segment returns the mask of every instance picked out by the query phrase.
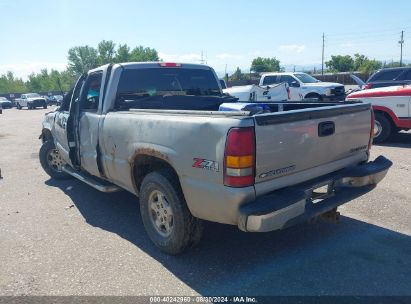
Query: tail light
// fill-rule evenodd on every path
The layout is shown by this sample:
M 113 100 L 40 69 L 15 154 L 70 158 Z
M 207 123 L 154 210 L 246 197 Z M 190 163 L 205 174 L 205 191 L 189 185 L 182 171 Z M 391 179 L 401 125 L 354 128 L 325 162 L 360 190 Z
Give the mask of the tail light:
M 363 89 L 371 89 L 372 88 L 372 84 L 370 83 L 368 83 L 364 85 Z
M 162 67 L 181 67 L 181 64 L 179 63 L 165 62 L 161 62 L 158 64 Z
M 373 109 L 371 107 L 371 126 L 370 137 L 368 146 L 368 150 L 372 149 L 371 148 L 374 135 L 375 121 L 375 117 Z
M 253 127 L 248 127 L 244 128 L 231 128 L 228 134 L 225 148 L 224 163 L 224 185 L 232 187 L 245 187 L 254 185 L 255 167 L 255 133 Z

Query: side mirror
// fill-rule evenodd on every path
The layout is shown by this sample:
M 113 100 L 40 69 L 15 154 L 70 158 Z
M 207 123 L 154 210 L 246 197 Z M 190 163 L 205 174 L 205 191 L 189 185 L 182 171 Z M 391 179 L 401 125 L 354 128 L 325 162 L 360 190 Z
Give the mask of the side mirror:
M 291 85 L 289 86 L 294 87 L 300 87 L 300 86 L 299 82 L 295 81 L 291 82 Z

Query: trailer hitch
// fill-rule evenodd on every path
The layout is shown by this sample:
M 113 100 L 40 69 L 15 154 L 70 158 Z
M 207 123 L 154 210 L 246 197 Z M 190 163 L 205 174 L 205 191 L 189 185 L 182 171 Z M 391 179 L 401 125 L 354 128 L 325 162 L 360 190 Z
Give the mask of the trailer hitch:
M 340 212 L 337 211 L 337 208 L 333 208 L 333 209 L 320 215 L 320 218 L 325 221 L 330 222 L 336 223 L 339 221 L 340 217 Z

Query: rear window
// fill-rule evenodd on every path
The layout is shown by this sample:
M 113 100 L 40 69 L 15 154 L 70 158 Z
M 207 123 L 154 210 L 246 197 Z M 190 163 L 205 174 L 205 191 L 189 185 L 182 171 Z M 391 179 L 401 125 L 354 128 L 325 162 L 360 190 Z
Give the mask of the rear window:
M 276 79 L 279 77 L 275 76 L 265 76 L 263 80 L 263 85 L 267 85 L 279 83 L 279 80 Z
M 403 71 L 402 69 L 399 69 L 395 70 L 383 70 L 378 72 L 371 77 L 369 81 L 386 81 L 393 80 L 399 76 Z
M 136 69 L 124 70 L 120 77 L 115 106 L 116 110 L 127 110 L 132 108 L 139 109 L 191 110 L 198 110 L 217 111 L 222 103 L 229 102 L 236 102 L 236 98 L 222 94 L 218 80 L 212 70 L 205 69 L 171 68 L 158 68 Z
M 124 70 L 120 78 L 117 95 L 132 95 L 135 97 L 139 96 L 143 97 L 154 96 L 180 95 L 209 96 L 219 96 L 221 93 L 218 83 L 212 71 L 203 69 L 164 68 L 153 68 L 149 69 L 136 69 Z

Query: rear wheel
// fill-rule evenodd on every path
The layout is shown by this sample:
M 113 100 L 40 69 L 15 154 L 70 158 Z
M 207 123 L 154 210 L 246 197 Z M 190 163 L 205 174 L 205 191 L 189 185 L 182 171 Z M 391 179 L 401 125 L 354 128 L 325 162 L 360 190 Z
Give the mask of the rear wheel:
M 47 109 L 47 104 L 44 104 L 43 107 L 43 109 Z
M 192 216 L 186 204 L 177 176 L 170 170 L 162 170 L 155 172 L 149 173 L 144 179 L 141 185 L 140 194 L 140 209 L 142 220 L 148 235 L 154 244 L 162 251 L 169 254 L 177 254 L 182 252 L 188 247 L 196 244 L 201 239 L 202 231 L 202 221 Z
M 55 146 L 52 140 L 47 140 L 49 141 L 44 142 L 40 149 L 39 154 L 39 159 L 42 167 L 47 174 L 51 177 L 55 179 L 66 179 L 71 177 L 62 170 L 64 163 L 60 155 L 58 150 Z
M 392 132 L 392 128 L 391 123 L 385 116 L 384 114 L 380 113 L 376 113 L 375 116 L 374 136 L 373 141 L 375 144 L 381 143 L 388 139 Z

